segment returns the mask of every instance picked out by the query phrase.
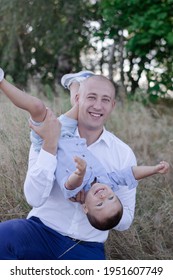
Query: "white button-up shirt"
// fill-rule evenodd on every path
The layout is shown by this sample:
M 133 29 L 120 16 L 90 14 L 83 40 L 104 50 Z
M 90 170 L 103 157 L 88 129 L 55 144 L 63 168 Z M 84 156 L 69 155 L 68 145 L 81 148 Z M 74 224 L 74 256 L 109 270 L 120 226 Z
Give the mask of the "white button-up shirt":
M 108 236 L 108 231 L 100 231 L 91 226 L 80 204 L 79 203 L 75 203 L 65 199 L 56 180 L 57 157 L 41 149 L 40 153 L 36 152 L 31 145 L 29 157 L 29 165 L 24 187 L 25 196 L 29 204 L 33 207 L 28 216 L 28 217 L 35 216 L 39 218 L 47 226 L 57 231 L 62 235 L 69 236 L 76 239 L 99 242 L 105 242 Z M 88 147 L 90 151 L 102 164 L 108 173 L 112 172 L 116 169 L 122 169 L 128 166 L 132 166 L 136 165 L 136 159 L 134 154 L 130 147 L 123 142 L 111 133 L 104 129 L 103 133 L 97 141 Z M 114 229 L 122 231 L 129 228 L 133 220 L 135 207 L 136 188 L 130 189 L 126 186 L 121 186 L 116 192 L 124 207 L 123 216 L 119 224 Z

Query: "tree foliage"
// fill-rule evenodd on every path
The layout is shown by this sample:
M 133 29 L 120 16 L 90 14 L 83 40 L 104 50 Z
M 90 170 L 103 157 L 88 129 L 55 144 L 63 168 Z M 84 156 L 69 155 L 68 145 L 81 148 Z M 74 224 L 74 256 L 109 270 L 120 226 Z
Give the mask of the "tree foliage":
M 26 80 L 28 73 L 34 74 L 39 73 L 43 79 L 53 79 L 75 68 L 77 70 L 81 68 L 80 55 L 81 50 L 83 47 L 88 45 L 90 35 L 88 31 L 88 27 L 86 23 L 90 18 L 92 13 L 91 4 L 84 0 L 81 1 L 77 0 L 74 6 L 74 1 L 70 0 L 66 1 L 58 0 L 0 0 L 1 7 L 0 12 L 1 25 L 0 32 L 0 48 L 1 52 L 0 57 L 2 64 L 1 64 L 8 72 L 12 74 L 14 78 L 22 82 Z
M 124 41 L 125 51 L 123 54 L 123 65 L 128 59 L 128 67 L 123 72 L 124 81 L 126 80 L 130 83 L 132 92 L 138 87 L 139 78 L 140 80 L 142 73 L 145 73 L 148 84 L 148 91 L 154 93 L 161 93 L 165 94 L 168 90 L 173 90 L 172 81 L 173 69 L 172 64 L 173 66 L 173 18 L 172 14 L 173 6 L 173 0 L 152 0 L 154 1 L 147 0 L 143 1 L 137 0 L 129 0 L 125 1 L 117 0 L 101 0 L 100 11 L 102 20 L 101 29 L 101 37 L 107 36 L 113 39 L 120 44 L 120 39 Z
M 163 95 L 168 92 L 173 90 L 173 18 L 172 14 L 173 6 L 173 0 L 128 0 L 124 1 L 118 0 L 101 0 L 97 1 L 89 0 L 65 0 L 0 0 L 0 52 L 1 66 L 19 82 L 26 82 L 28 74 L 37 75 L 47 82 L 59 79 L 64 73 L 81 70 L 82 66 L 92 70 L 107 71 L 110 79 L 123 86 L 126 92 L 130 93 L 134 93 L 145 77 L 145 86 L 150 94 Z

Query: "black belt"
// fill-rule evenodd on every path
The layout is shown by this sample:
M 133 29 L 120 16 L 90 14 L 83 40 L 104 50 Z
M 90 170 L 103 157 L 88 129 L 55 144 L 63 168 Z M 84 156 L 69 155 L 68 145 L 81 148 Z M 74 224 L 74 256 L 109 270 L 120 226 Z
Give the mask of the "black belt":
M 67 236 L 65 237 L 67 237 L 71 240 L 76 243 L 83 243 L 88 241 L 84 241 L 77 239 Z
M 95 245 L 103 244 L 101 242 L 91 241 L 86 241 L 77 239 L 67 236 L 66 237 L 68 238 L 72 241 L 76 243 L 77 244 L 78 243 L 82 244 L 80 243 L 86 243 L 87 245 L 87 243 L 91 245 L 97 244 Z

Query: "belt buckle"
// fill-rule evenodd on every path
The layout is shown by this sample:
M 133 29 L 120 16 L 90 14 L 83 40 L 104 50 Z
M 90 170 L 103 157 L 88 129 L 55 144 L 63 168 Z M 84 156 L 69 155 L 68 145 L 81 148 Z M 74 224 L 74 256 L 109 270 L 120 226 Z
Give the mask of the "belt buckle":
M 72 239 L 71 237 L 72 241 L 76 242 L 80 240 L 73 238 Z

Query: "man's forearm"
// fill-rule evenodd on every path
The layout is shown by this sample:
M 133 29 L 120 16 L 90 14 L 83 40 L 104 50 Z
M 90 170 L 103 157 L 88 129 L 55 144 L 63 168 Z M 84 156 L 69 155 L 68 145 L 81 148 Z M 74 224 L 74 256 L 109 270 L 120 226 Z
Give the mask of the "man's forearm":
M 24 184 L 24 191 L 27 202 L 33 207 L 38 207 L 45 203 L 51 192 L 55 178 L 55 172 L 57 164 L 57 160 L 56 157 L 51 154 L 46 152 L 42 149 L 39 153 L 34 151 L 33 147 L 31 146 L 29 158 L 29 165 L 26 177 Z
M 42 149 L 49 153 L 53 155 L 56 155 L 57 151 L 58 143 L 57 139 L 52 139 L 52 142 L 51 139 L 49 139 L 46 141 L 47 140 L 43 141 Z

